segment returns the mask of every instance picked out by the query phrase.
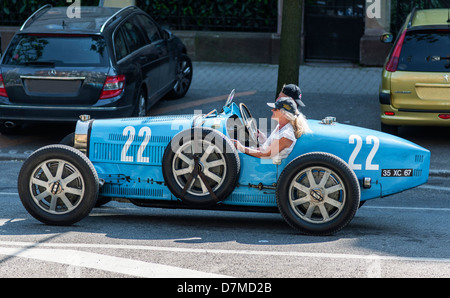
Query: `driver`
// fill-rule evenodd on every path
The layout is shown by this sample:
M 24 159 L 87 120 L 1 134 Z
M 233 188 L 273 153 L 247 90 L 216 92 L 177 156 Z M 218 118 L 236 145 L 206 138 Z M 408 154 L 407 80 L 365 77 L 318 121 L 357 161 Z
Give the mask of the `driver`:
M 243 146 L 238 140 L 232 140 L 236 148 L 243 153 L 260 158 L 270 158 L 275 161 L 280 161 L 288 156 L 292 151 L 297 139 L 301 137 L 302 135 L 311 131 L 304 115 L 298 111 L 296 102 L 291 97 L 282 97 L 273 103 L 267 103 L 268 106 L 272 108 L 272 118 L 279 123 L 271 134 L 259 148 L 252 148 Z

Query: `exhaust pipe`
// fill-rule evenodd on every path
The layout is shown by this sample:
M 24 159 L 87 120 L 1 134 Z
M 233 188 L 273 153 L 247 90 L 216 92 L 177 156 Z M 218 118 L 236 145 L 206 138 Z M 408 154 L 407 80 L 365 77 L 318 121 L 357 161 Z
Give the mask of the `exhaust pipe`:
M 3 125 L 7 128 L 8 128 L 10 129 L 15 127 L 16 125 L 16 123 L 11 121 L 5 121 Z

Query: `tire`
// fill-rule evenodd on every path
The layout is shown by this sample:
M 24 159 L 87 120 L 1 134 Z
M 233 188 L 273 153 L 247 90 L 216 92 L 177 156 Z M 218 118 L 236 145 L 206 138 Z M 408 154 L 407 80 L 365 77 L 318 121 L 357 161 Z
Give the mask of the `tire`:
M 99 182 L 97 174 L 92 164 L 86 156 L 77 150 L 68 146 L 62 145 L 49 145 L 34 152 L 24 163 L 19 173 L 18 180 L 18 190 L 21 201 L 26 210 L 36 219 L 46 224 L 62 226 L 71 225 L 79 221 L 88 215 L 96 203 L 99 187 Z M 69 178 L 68 182 L 63 180 Z
M 181 54 L 178 63 L 176 75 L 176 82 L 172 90 L 167 94 L 169 99 L 178 99 L 184 97 L 188 90 L 191 84 L 193 75 L 193 68 L 191 60 L 186 54 Z
M 213 129 L 207 128 L 194 128 L 182 131 L 175 136 L 168 145 L 164 153 L 162 163 L 162 170 L 164 179 L 168 187 L 172 194 L 187 204 L 204 207 L 214 205 L 228 197 L 235 188 L 239 176 L 240 168 L 240 161 L 236 150 L 228 138 L 221 133 Z
M 360 188 L 356 175 L 344 161 L 336 156 L 326 153 L 319 152 L 302 155 L 290 162 L 282 172 L 279 178 L 276 193 L 278 208 L 287 223 L 302 233 L 308 235 L 323 236 L 333 234 L 339 231 L 351 221 L 359 206 L 360 198 Z
M 145 117 L 147 113 L 147 99 L 145 90 L 141 88 L 139 91 L 136 101 L 136 105 L 133 112 L 132 117 Z
M 75 134 L 74 132 L 69 134 L 62 139 L 59 144 L 66 145 L 72 147 L 74 147 L 74 142 Z M 95 207 L 100 207 L 110 202 L 112 198 L 101 196 L 99 193 Z

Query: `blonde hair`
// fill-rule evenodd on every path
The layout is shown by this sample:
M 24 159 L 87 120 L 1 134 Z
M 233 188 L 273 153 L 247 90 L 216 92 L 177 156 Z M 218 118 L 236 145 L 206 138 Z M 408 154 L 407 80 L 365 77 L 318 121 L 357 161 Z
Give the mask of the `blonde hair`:
M 299 112 L 296 116 L 282 109 L 281 110 L 283 114 L 289 121 L 292 126 L 293 126 L 295 136 L 298 140 L 302 135 L 313 132 L 310 128 L 306 118 L 303 114 Z

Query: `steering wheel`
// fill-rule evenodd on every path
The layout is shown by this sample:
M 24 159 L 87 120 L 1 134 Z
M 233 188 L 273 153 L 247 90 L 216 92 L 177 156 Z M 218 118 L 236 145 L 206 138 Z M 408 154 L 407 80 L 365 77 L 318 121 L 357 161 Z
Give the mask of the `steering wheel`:
M 233 100 L 235 93 L 235 89 L 233 89 L 230 93 L 225 103 L 225 107 L 229 107 L 233 101 Z
M 240 103 L 239 108 L 240 106 L 240 111 L 244 125 L 249 135 L 249 140 L 250 144 L 254 146 L 258 146 L 258 136 L 257 138 L 258 130 L 256 122 L 256 119 L 253 118 L 248 108 L 244 103 Z

